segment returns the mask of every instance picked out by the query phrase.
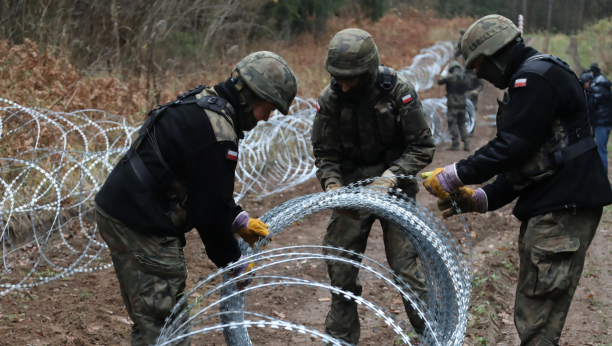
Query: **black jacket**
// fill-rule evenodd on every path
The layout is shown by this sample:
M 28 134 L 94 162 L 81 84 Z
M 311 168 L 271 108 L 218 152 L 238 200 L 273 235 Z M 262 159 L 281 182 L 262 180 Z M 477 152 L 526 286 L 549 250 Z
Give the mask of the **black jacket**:
M 592 121 L 594 127 L 612 127 L 612 91 L 611 93 L 612 82 L 602 75 L 599 75 L 591 81 L 590 87 L 588 92 L 589 96 L 589 105 Z
M 519 198 L 513 212 L 518 219 L 524 221 L 533 216 L 557 210 L 602 206 L 612 204 L 612 191 L 596 147 L 572 160 L 560 168 L 551 176 L 537 183 L 532 184 L 519 191 L 515 191 L 506 174 L 511 168 L 521 165 L 540 149 L 551 130 L 552 120 L 556 117 L 563 119 L 566 114 L 572 114 L 585 108 L 586 100 L 582 86 L 573 75 L 558 65 L 553 64 L 543 76 L 532 72 L 515 73 L 527 59 L 538 52 L 521 44 L 513 51 L 503 76 L 509 80 L 509 91 L 510 98 L 503 126 L 498 129 L 497 136 L 473 155 L 457 163 L 458 178 L 466 185 L 483 183 L 496 176 L 496 180 L 483 188 L 487 195 L 489 211 L 495 210 Z M 525 86 L 514 87 L 516 79 L 526 79 Z M 570 146 L 573 139 L 570 135 Z
M 239 259 L 241 253 L 231 225 L 235 218 L 242 210 L 233 200 L 235 170 L 237 162 L 233 157 L 228 155 L 228 151 L 238 152 L 237 142 L 231 141 L 218 141 L 210 121 L 204 109 L 194 103 L 169 107 L 155 125 L 155 134 L 163 158 L 174 173 L 186 182 L 187 200 L 184 206 L 190 221 L 197 230 L 204 243 L 208 256 L 219 268 Z M 138 178 L 125 155 L 111 172 L 95 199 L 100 208 L 135 231 L 150 234 L 178 236 L 185 243 L 184 233 L 176 231 L 167 213 L 171 202 L 169 198 L 150 192 Z M 161 191 L 168 191 L 174 179 L 173 175 L 166 169 L 158 158 L 149 141 L 145 140 L 138 153 L 151 175 L 159 184 Z

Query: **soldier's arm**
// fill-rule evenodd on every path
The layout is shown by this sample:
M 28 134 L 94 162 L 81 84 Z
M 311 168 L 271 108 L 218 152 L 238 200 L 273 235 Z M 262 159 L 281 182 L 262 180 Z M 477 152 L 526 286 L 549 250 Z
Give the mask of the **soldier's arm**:
M 513 187 L 511 183 L 510 183 L 506 174 L 499 174 L 493 182 L 487 185 L 482 188 L 487 196 L 487 211 L 493 211 L 498 209 L 508 204 L 517 198 L 518 198 L 518 193 Z
M 567 101 L 559 97 L 559 93 L 553 84 L 542 77 L 532 73 L 524 73 L 516 78 L 527 78 L 527 86 L 515 88 L 510 87 L 511 99 L 508 105 L 503 126 L 498 131 L 497 135 L 485 146 L 479 149 L 475 154 L 457 163 L 457 174 L 462 183 L 466 185 L 482 183 L 525 162 L 534 152 L 540 148 L 552 121 L 552 117 L 556 112 L 561 102 Z
M 328 114 L 331 110 L 327 107 L 325 102 L 321 102 L 323 98 L 319 98 L 319 108 L 315 117 L 311 134 L 313 150 L 317 170 L 316 175 L 320 182 L 324 190 L 328 184 L 334 183 L 343 185 L 340 166 L 342 155 L 342 149 L 338 127 L 338 123 L 336 119 Z
M 395 161 L 391 169 L 395 174 L 414 175 L 432 162 L 435 149 L 435 141 L 433 137 L 421 105 L 419 98 L 412 85 L 406 81 L 400 76 L 398 76 L 399 82 L 391 95 L 395 98 L 395 102 L 399 112 L 401 130 L 403 138 L 408 147 L 399 159 Z
M 452 76 L 452 74 L 448 74 L 447 76 L 439 76 L 438 81 L 437 79 L 437 84 L 439 85 L 443 85 L 449 83 Z

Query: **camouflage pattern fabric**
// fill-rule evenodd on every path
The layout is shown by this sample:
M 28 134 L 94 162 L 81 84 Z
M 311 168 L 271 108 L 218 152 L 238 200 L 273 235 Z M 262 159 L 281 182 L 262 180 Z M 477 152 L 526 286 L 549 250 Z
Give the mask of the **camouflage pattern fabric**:
M 602 215 L 602 207 L 584 209 L 557 211 L 534 217 L 521 224 L 519 239 L 520 268 L 515 301 L 515 323 L 521 342 L 521 346 L 558 345 L 571 302 L 582 273 L 587 250 L 594 236 Z
M 312 141 L 318 178 L 324 189 L 328 184 L 335 182 L 342 186 L 358 180 L 379 176 L 388 168 L 397 174 L 415 175 L 431 162 L 435 149 L 435 142 L 432 136 L 418 96 L 412 85 L 403 76 L 397 75 L 398 81 L 394 89 L 387 95 L 382 95 L 375 85 L 362 97 L 354 99 L 346 99 L 342 97 L 341 92 L 332 90 L 328 85 L 323 91 L 318 101 L 319 109 L 313 122 Z M 406 188 L 410 181 L 400 179 L 400 188 Z
M 446 76 L 439 76 L 437 83 L 439 85 L 445 85 L 447 93 L 447 108 L 463 108 L 465 111 L 466 105 L 466 97 L 465 93 L 469 90 L 468 83 L 469 78 L 466 73 L 461 70 L 461 68 L 450 68 L 453 66 L 449 66 L 450 73 Z
M 405 234 L 396 225 L 381 219 L 386 256 L 390 267 L 404 282 L 408 284 L 423 301 L 427 302 L 427 290 L 424 278 L 417 264 L 417 253 L 414 247 Z M 324 237 L 323 245 L 347 249 L 364 254 L 371 228 L 377 217 L 371 214 L 361 214 L 361 220 L 355 220 L 339 214 L 334 211 L 328 225 L 327 231 Z M 356 345 L 360 337 L 360 326 L 356 302 L 332 293 L 331 309 L 325 321 L 326 333 L 334 337 Z M 363 290 L 358 276 L 358 269 L 352 265 L 328 260 L 327 265 L 332 286 L 339 287 L 360 296 Z M 404 301 L 404 307 L 412 325 L 418 333 L 423 333 L 426 326 L 408 301 Z M 360 262 L 359 258 L 352 258 L 345 254 L 340 255 Z M 334 250 L 326 250 L 325 254 L 332 254 Z
M 375 84 L 361 97 L 348 99 L 329 86 L 324 89 L 318 101 L 319 108 L 313 124 L 312 137 L 317 175 L 323 188 L 332 183 L 342 186 L 367 178 L 379 176 L 388 169 L 396 174 L 415 175 L 432 161 L 436 143 L 433 138 L 414 87 L 400 74 L 395 88 L 388 94 L 382 94 Z M 409 240 L 391 223 L 381 219 L 384 234 L 385 248 L 391 268 L 422 297 L 426 298 L 426 287 L 416 263 L 417 254 Z M 324 238 L 324 245 L 336 246 L 361 252 L 365 251 L 370 230 L 376 217 L 364 214 L 361 221 L 353 220 L 334 211 Z M 356 304 L 334 295 L 330 312 L 326 320 L 326 332 L 335 337 L 357 345 L 360 334 Z M 329 263 L 328 271 L 333 285 L 361 295 L 361 288 L 358 277 L 358 270 L 352 266 L 338 263 Z M 417 182 L 401 179 L 398 186 L 410 196 L 415 196 L 419 188 Z M 404 306 L 416 331 L 423 331 L 423 323 L 409 306 Z
M 329 46 L 326 61 L 326 69 L 333 77 L 348 78 L 355 77 L 367 72 L 374 73 L 380 64 L 380 59 L 377 48 L 371 35 L 365 31 L 360 29 L 351 28 L 343 30 L 337 33 L 332 39 Z
M 452 147 L 459 147 L 459 137 L 463 143 L 465 148 L 469 150 L 470 144 L 470 136 L 467 130 L 467 125 L 466 112 L 465 108 L 447 108 L 447 121 L 449 133 L 451 137 L 452 141 Z
M 468 83 L 467 81 L 469 91 L 465 93 L 468 98 L 474 106 L 475 110 L 479 109 L 478 108 L 478 101 L 479 93 L 484 90 L 484 80 L 477 77 L 474 69 L 466 71 L 466 74 L 468 78 Z
M 231 141 L 238 145 L 238 139 L 236 133 L 234 129 L 234 125 L 229 115 L 222 115 L 210 110 L 205 110 L 206 114 L 210 121 L 217 140 L 218 141 Z M 200 93 L 196 95 L 196 98 L 199 99 L 206 96 L 218 96 L 217 92 L 212 88 L 207 88 Z M 232 108 L 231 104 L 227 103 L 227 107 Z
M 145 346 L 154 344 L 166 319 L 184 291 L 187 274 L 183 252 L 183 245 L 178 238 L 173 237 L 149 235 L 145 236 L 129 228 L 96 206 L 96 222 L 100 233 L 110 250 L 113 264 L 120 286 L 121 294 L 128 313 L 133 322 L 130 338 L 131 346 Z M 190 339 L 184 339 L 179 345 L 187 346 L 191 344 Z
M 517 37 L 522 36 L 520 31 L 509 19 L 499 15 L 489 15 L 481 18 L 470 26 L 462 37 L 461 48 L 465 63 L 466 69 L 473 69 L 475 60 L 482 56 L 492 56 L 503 47 L 512 41 Z
M 236 70 L 244 83 L 260 98 L 265 101 L 272 103 L 282 114 L 287 115 L 290 107 L 297 93 L 297 80 L 295 75 L 291 68 L 281 57 L 274 53 L 266 51 L 261 51 L 252 54 L 246 57 L 236 65 Z

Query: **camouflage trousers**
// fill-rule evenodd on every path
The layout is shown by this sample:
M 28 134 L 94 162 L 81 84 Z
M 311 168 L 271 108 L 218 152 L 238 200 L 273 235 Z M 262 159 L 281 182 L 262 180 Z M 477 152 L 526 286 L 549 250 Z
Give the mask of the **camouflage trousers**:
M 98 210 L 95 215 L 98 228 L 110 251 L 115 271 L 120 285 L 121 295 L 128 313 L 133 322 L 131 336 L 131 346 L 153 345 L 158 337 L 166 319 L 184 291 L 187 274 L 183 252 L 183 246 L 179 238 L 163 236 L 145 236 L 128 228 L 117 220 Z M 191 344 L 190 339 L 185 339 L 178 344 L 182 346 Z
M 417 260 L 418 255 L 413 245 L 406 236 L 396 225 L 381 219 L 386 256 L 390 267 L 404 282 L 408 284 L 423 301 L 427 302 L 427 289 L 423 275 L 417 265 Z M 343 248 L 364 254 L 371 228 L 377 217 L 371 214 L 363 214 L 360 220 L 354 220 L 346 216 L 340 215 L 334 211 L 329 222 L 323 241 L 323 245 Z M 332 293 L 331 309 L 325 321 L 326 333 L 336 338 L 356 345 L 360 337 L 360 325 L 356 302 Z M 358 275 L 359 269 L 349 264 L 331 261 L 327 261 L 328 274 L 331 280 L 331 285 L 353 293 L 358 296 L 362 295 L 362 287 Z M 404 307 L 412 325 L 418 333 L 422 334 L 425 328 L 424 323 L 408 301 L 404 300 Z M 361 262 L 360 258 L 352 258 L 346 254 L 340 255 Z M 326 250 L 325 255 L 335 252 Z
M 451 136 L 453 146 L 459 146 L 459 136 L 461 136 L 461 139 L 464 143 L 465 147 L 469 148 L 470 142 L 470 136 L 467 130 L 467 124 L 466 113 L 465 108 L 450 108 L 450 106 L 447 110 L 447 120 L 449 133 Z
M 478 100 L 479 94 L 477 93 L 466 93 L 466 94 L 468 98 L 472 103 L 474 107 L 475 110 L 478 110 Z
M 594 236 L 602 215 L 602 207 L 577 210 L 557 211 L 533 217 L 521 225 L 519 239 L 520 270 L 516 293 L 514 321 L 521 341 L 521 346 L 539 346 L 558 345 L 568 311 L 582 272 L 587 250 Z

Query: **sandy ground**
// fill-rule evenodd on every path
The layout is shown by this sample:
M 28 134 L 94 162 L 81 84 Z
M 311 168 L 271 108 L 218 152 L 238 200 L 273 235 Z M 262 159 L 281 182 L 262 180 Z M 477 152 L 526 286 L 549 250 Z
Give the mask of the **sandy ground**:
M 114 271 L 112 269 L 90 274 L 79 274 L 25 291 L 15 291 L 0 298 L 0 345 L 129 345 L 130 321 L 123 305 Z M 519 345 L 512 321 L 513 293 L 517 275 L 518 261 L 516 245 L 519 223 L 511 214 L 511 205 L 501 210 L 483 215 L 468 215 L 468 225 L 476 235 L 473 241 L 473 255 L 475 274 L 465 345 Z M 588 255 L 586 269 L 575 297 L 561 345 L 610 345 L 612 334 L 608 321 L 612 318 L 610 281 L 612 273 L 608 265 L 611 261 L 609 243 L 612 239 L 612 216 L 607 212 Z M 329 291 L 305 288 L 284 287 L 269 290 L 258 295 L 248 295 L 247 310 L 273 315 L 320 331 L 324 330 L 324 320 L 329 308 Z M 288 228 L 271 243 L 270 248 L 294 245 L 321 244 L 330 212 L 322 212 L 307 217 Z M 214 265 L 207 259 L 204 248 L 196 232 L 187 233 L 188 244 L 185 249 L 189 274 L 188 289 L 216 270 Z M 395 334 L 370 312 L 360 308 L 361 332 L 360 345 L 386 346 L 395 344 Z M 365 296 L 370 300 L 396 313 L 398 317 L 407 320 L 398 295 L 393 293 L 374 276 L 360 273 Z M 319 345 L 321 341 L 293 332 L 251 328 L 250 333 L 254 345 Z M 317 181 L 313 179 L 287 192 L 258 201 L 248 200 L 243 201 L 245 209 L 255 216 L 259 216 L 278 204 L 295 197 L 322 190 Z M 483 115 L 495 113 L 494 100 L 499 93 L 487 86 L 479 112 L 479 124 L 476 129 L 472 147 L 477 149 L 494 136 L 495 129 L 486 123 Z M 326 269 L 323 263 L 297 264 L 273 269 L 273 273 L 290 275 L 328 283 Z M 377 221 L 370 237 L 366 255 L 382 263 L 386 262 L 380 225 Z M 437 151 L 431 169 L 452 163 L 468 156 L 468 151 L 448 152 L 443 144 Z M 453 236 L 458 240 L 467 256 L 469 252 L 461 223 L 455 218 L 443 222 Z M 217 332 L 195 337 L 192 345 L 224 345 L 222 333 Z M 417 197 L 418 201 L 439 216 L 434 199 L 422 190 Z M 102 261 L 110 262 L 107 253 Z M 3 277 L 2 282 L 10 281 L 10 277 Z

